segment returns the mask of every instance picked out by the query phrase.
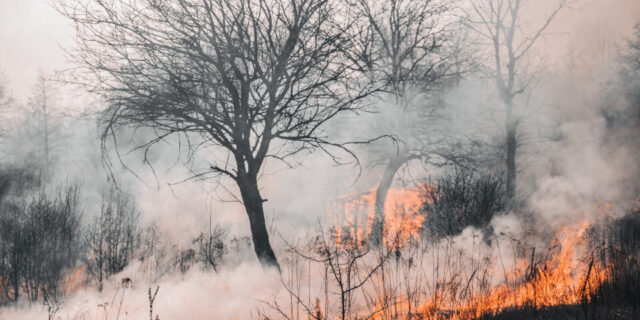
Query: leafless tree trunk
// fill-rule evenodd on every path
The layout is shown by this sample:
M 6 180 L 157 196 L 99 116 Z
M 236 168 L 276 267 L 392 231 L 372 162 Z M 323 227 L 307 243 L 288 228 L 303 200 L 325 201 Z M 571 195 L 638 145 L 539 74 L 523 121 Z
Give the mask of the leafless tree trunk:
M 248 214 L 252 238 L 256 254 L 259 260 L 264 263 L 270 265 L 278 266 L 276 257 L 270 243 L 265 220 L 263 204 L 264 200 L 260 193 L 257 182 L 257 177 L 253 174 L 246 173 L 238 177 L 238 184 L 244 205 Z
M 374 219 L 372 229 L 372 240 L 375 243 L 382 243 L 382 237 L 384 233 L 385 217 L 385 207 L 387 195 L 397 171 L 405 164 L 409 161 L 415 159 L 419 159 L 420 157 L 416 155 L 410 155 L 407 150 L 403 148 L 403 150 L 399 151 L 396 155 L 389 158 L 387 164 L 384 169 L 383 174 L 376 189 L 374 209 Z
M 46 85 L 45 83 L 46 79 L 42 78 L 40 80 L 42 83 L 40 88 L 42 97 L 42 105 L 41 105 L 43 120 L 44 151 L 45 171 L 45 176 L 47 176 L 49 172 L 50 163 L 49 156 L 49 128 L 48 115 L 49 117 L 47 106 L 47 96 Z
M 383 152 L 384 171 L 376 189 L 375 204 L 375 215 L 372 230 L 372 241 L 379 242 L 384 231 L 385 205 L 388 191 L 398 170 L 408 162 L 415 159 L 424 159 L 434 155 L 433 150 L 438 146 L 434 141 L 434 132 L 429 133 L 430 121 L 440 118 L 436 91 L 443 88 L 447 80 L 456 76 L 445 47 L 450 40 L 450 26 L 445 20 L 453 4 L 432 0 L 423 1 L 401 0 L 387 0 L 383 1 L 357 0 L 354 4 L 362 16 L 364 26 L 358 43 L 360 51 L 359 57 L 379 81 L 383 83 L 385 91 L 380 97 L 384 99 L 390 97 L 395 103 L 397 119 L 387 119 L 386 127 L 391 127 L 391 134 L 397 139 L 394 151 Z
M 532 29 L 527 27 L 523 15 L 526 6 L 531 1 L 521 0 L 474 0 L 470 2 L 471 9 L 468 16 L 465 20 L 465 24 L 490 46 L 492 61 L 489 74 L 495 81 L 498 95 L 503 105 L 505 114 L 506 158 L 505 164 L 507 173 L 506 186 L 507 196 L 510 200 L 515 196 L 516 186 L 517 163 L 516 159 L 518 144 L 517 133 L 518 127 L 522 120 L 523 114 L 516 109 L 514 98 L 519 95 L 530 92 L 534 89 L 532 83 L 537 75 L 537 68 L 523 61 L 530 50 L 541 37 L 558 13 L 569 4 L 569 0 L 557 0 L 555 6 L 540 25 Z
M 41 154 L 40 163 L 44 182 L 51 178 L 52 170 L 52 145 L 55 141 L 60 113 L 56 111 L 56 102 L 59 90 L 56 84 L 46 72 L 40 70 L 31 95 L 29 103 L 31 105 L 32 119 L 28 117 L 27 121 L 34 121 L 37 139 L 42 142 L 36 145 L 38 149 L 36 153 Z M 28 122 L 24 124 L 29 126 Z

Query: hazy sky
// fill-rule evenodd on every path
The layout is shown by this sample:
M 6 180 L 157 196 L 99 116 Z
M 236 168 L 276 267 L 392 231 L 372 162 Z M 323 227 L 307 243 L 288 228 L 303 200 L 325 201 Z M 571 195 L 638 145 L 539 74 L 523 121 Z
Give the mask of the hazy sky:
M 49 72 L 64 68 L 66 59 L 60 46 L 69 46 L 72 42 L 73 30 L 64 18 L 57 13 L 52 7 L 49 0 L 0 0 L 0 70 L 3 70 L 15 96 L 21 98 L 27 95 L 36 78 L 39 67 Z
M 52 0 L 0 0 L 0 70 L 3 70 L 16 97 L 23 98 L 27 95 L 40 67 L 49 72 L 65 68 L 65 57 L 60 47 L 69 46 L 72 42 L 73 30 L 64 18 L 59 15 L 50 5 Z M 635 21 L 640 21 L 640 0 L 579 0 L 577 4 L 578 9 L 565 11 L 556 21 L 551 31 L 560 33 L 549 42 L 553 43 L 551 55 L 556 59 L 566 54 L 569 42 L 578 50 L 598 50 L 598 42 L 610 39 L 618 39 L 628 32 Z M 537 6 L 544 12 L 544 5 L 551 2 L 547 0 L 531 0 L 529 6 Z

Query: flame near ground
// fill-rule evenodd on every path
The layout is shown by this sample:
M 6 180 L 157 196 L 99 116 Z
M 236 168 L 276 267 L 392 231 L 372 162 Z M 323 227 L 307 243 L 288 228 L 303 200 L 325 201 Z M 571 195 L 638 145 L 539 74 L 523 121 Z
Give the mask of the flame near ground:
M 382 294 L 378 292 L 374 307 L 359 314 L 365 319 L 474 319 L 489 315 L 495 315 L 507 310 L 526 307 L 535 310 L 557 306 L 588 304 L 602 283 L 606 282 L 614 265 L 602 265 L 596 262 L 586 232 L 594 225 L 610 215 L 612 211 L 612 205 L 598 202 L 587 216 L 592 218 L 576 223 L 562 225 L 555 230 L 546 250 L 536 253 L 536 247 L 527 245 L 519 240 L 503 233 L 494 236 L 489 246 L 477 240 L 481 236 L 477 233 L 470 236 L 474 239 L 470 256 L 458 251 L 465 246 L 451 244 L 455 241 L 438 244 L 431 248 L 446 247 L 444 257 L 440 251 L 431 256 L 435 260 L 446 259 L 457 254 L 460 261 L 452 264 L 430 265 L 434 275 L 424 298 L 417 298 L 420 285 L 411 288 L 410 281 L 424 281 L 419 275 L 406 282 L 389 286 L 384 278 L 374 278 L 372 287 L 384 288 Z M 415 188 L 403 189 L 391 189 L 385 207 L 386 212 L 385 219 L 386 223 L 385 242 L 387 249 L 398 251 L 397 264 L 400 255 L 418 245 L 423 256 L 429 250 L 421 247 L 422 225 L 426 213 L 420 212 L 422 198 L 420 188 L 433 187 L 425 184 Z M 328 206 L 327 214 L 335 226 L 333 230 L 337 247 L 347 247 L 354 244 L 361 249 L 370 233 L 374 213 L 375 189 L 365 193 L 345 196 Z M 409 257 L 409 270 L 413 262 Z M 405 270 L 405 276 L 412 273 Z
M 283 275 L 265 273 L 254 265 L 243 264 L 234 269 L 226 269 L 217 274 L 193 268 L 183 275 L 176 274 L 148 284 L 139 277 L 144 267 L 138 264 L 113 277 L 111 286 L 99 293 L 83 284 L 85 269 L 81 267 L 67 276 L 64 287 L 70 294 L 58 319 L 148 319 L 147 287 L 161 287 L 153 309 L 161 318 L 182 318 L 187 307 L 191 319 L 206 319 L 217 313 L 221 318 L 254 319 L 279 319 L 278 311 L 293 319 L 475 319 L 522 307 L 541 309 L 557 306 L 585 304 L 610 276 L 613 265 L 602 265 L 597 263 L 587 238 L 591 227 L 599 223 L 615 209 L 609 204 L 597 204 L 583 221 L 558 227 L 545 245 L 534 245 L 515 237 L 524 235 L 521 229 L 504 227 L 513 226 L 512 215 L 496 216 L 492 222 L 495 233 L 488 244 L 480 230 L 468 228 L 461 235 L 437 241 L 428 241 L 420 229 L 425 216 L 419 212 L 420 187 L 405 190 L 392 190 L 389 195 L 385 246 L 379 250 L 366 248 L 373 212 L 371 208 L 372 192 L 357 196 L 361 216 L 356 215 L 354 202 L 345 205 L 342 219 L 333 211 L 332 221 L 343 225 L 335 225 L 332 246 L 337 253 L 367 253 L 362 260 L 356 260 L 352 275 L 356 283 L 363 279 L 375 266 L 382 253 L 390 256 L 361 286 L 351 291 L 352 297 L 342 318 L 338 284 L 334 274 L 327 270 L 327 265 L 304 259 L 289 250 L 279 250 L 283 266 Z M 29 314 L 23 309 L 5 309 L 1 318 L 41 319 L 47 313 L 40 307 L 33 307 Z M 207 303 L 200 298 L 210 296 L 212 292 L 219 293 L 225 302 Z M 352 242 L 356 235 L 363 236 L 359 242 Z M 125 283 L 120 279 L 133 279 L 131 283 Z

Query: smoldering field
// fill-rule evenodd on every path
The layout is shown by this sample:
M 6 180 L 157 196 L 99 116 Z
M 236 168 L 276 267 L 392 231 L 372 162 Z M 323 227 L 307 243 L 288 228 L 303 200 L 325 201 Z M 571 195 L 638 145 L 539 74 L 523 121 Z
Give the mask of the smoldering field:
M 632 319 L 640 315 L 640 12 L 635 2 L 566 1 L 521 2 L 516 0 L 460 2 L 455 6 L 438 1 L 192 1 L 129 2 L 53 2 L 54 12 L 72 25 L 75 44 L 65 44 L 70 68 L 41 72 L 27 91 L 12 82 L 18 70 L 7 68 L 0 87 L 0 104 L 3 105 L 0 172 L 0 319 Z M 292 52 L 283 69 L 298 73 L 280 117 L 288 120 L 274 127 L 286 133 L 272 142 L 263 163 L 257 165 L 257 199 L 244 183 L 256 164 L 206 130 L 189 131 L 193 114 L 215 124 L 219 111 L 242 115 L 243 104 L 232 99 L 234 86 L 247 89 L 246 114 L 255 116 L 246 138 L 251 144 L 266 140 L 270 91 L 279 69 L 271 66 L 270 54 L 279 58 L 298 20 L 282 19 L 300 14 L 291 5 L 319 4 L 292 45 L 307 49 Z M 522 48 L 527 48 L 509 73 L 509 62 L 497 61 L 478 9 L 519 6 L 514 35 L 516 57 Z M 206 37 L 207 28 L 197 29 L 201 10 L 221 13 L 219 22 L 202 22 L 221 27 L 231 21 L 240 29 L 260 30 L 273 23 L 274 42 L 246 41 L 243 35 L 221 31 L 227 38 Z M 384 49 L 393 21 L 407 23 L 397 34 L 425 36 L 412 44 L 406 37 L 393 40 L 408 54 L 400 62 Z M 254 210 L 264 211 L 269 248 L 262 247 L 255 232 Z M 509 61 L 508 20 L 494 26 L 503 37 L 499 54 Z M 509 171 L 509 123 L 516 124 L 514 172 Z M 364 94 L 361 100 L 333 87 L 339 85 Z M 338 59 L 341 67 L 316 68 L 331 59 Z M 92 22 L 108 21 L 106 29 L 92 30 Z M 232 135 L 233 145 L 242 146 L 244 135 Z M 264 4 L 282 4 L 266 16 Z M 299 99 L 301 93 L 313 92 L 317 100 Z M 228 84 L 219 67 L 236 77 Z M 502 88 L 498 75 L 516 86 Z M 245 35 L 248 39 L 270 39 L 264 34 Z M 353 39 L 342 39 L 332 33 L 338 29 Z M 320 132 L 303 128 L 308 119 Z M 202 50 L 192 40 L 211 42 Z M 354 22 L 347 28 L 340 24 L 340 18 Z M 270 261 L 268 250 L 273 249 L 277 262 Z M 255 86 L 241 86 L 252 78 Z

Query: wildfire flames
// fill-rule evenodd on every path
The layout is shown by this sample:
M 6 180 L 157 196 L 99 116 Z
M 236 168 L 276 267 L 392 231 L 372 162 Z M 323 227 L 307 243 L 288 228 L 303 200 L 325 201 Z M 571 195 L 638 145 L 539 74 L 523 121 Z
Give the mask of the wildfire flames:
M 530 306 L 535 308 L 577 304 L 588 300 L 590 296 L 607 277 L 607 268 L 600 268 L 590 260 L 585 262 L 582 258 L 587 250 L 583 235 L 590 225 L 590 221 L 585 221 L 580 227 L 567 226 L 560 228 L 556 236 L 553 247 L 549 249 L 551 257 L 540 266 L 531 260 L 524 258 L 517 261 L 515 267 L 510 270 L 504 270 L 504 280 L 502 284 L 492 289 L 490 294 L 472 297 L 460 306 L 447 306 L 455 309 L 455 316 L 461 319 L 495 313 L 514 307 Z M 432 314 L 437 308 L 438 300 L 424 302 L 420 312 L 426 315 Z
M 486 288 L 462 295 L 466 298 L 459 300 L 443 298 L 444 293 L 437 293 L 416 307 L 411 307 L 408 296 L 395 296 L 389 307 L 389 302 L 377 301 L 377 310 L 393 309 L 395 315 L 409 315 L 407 319 L 468 319 L 501 312 L 511 308 L 529 306 L 535 309 L 563 305 L 573 305 L 588 302 L 601 284 L 606 281 L 612 268 L 595 263 L 585 232 L 602 216 L 612 208 L 607 204 L 598 204 L 594 211 L 598 217 L 593 220 L 585 219 L 582 223 L 565 225 L 557 228 L 549 247 L 543 252 L 536 253 L 535 248 L 527 249 L 531 254 L 517 258 L 507 271 L 501 261 L 490 261 L 489 273 L 498 280 L 498 284 L 491 284 Z M 385 243 L 389 249 L 393 245 L 390 235 L 396 235 L 395 244 L 400 249 L 419 239 L 426 214 L 419 210 L 425 198 L 421 196 L 421 188 L 430 188 L 429 184 L 414 188 L 402 189 L 390 189 L 385 206 Z M 331 203 L 327 208 L 327 214 L 334 227 L 337 246 L 348 246 L 344 239 L 350 239 L 360 248 L 371 233 L 371 227 L 374 216 L 375 188 L 363 193 L 346 195 Z M 467 280 L 467 290 L 474 277 L 480 277 L 475 269 Z M 385 320 L 389 315 L 382 313 L 372 318 Z
M 335 230 L 335 237 L 338 245 L 343 245 L 343 239 L 350 239 L 358 246 L 362 246 L 363 242 L 371 235 L 372 225 L 375 213 L 375 205 L 376 187 L 366 192 L 342 196 L 328 205 L 327 210 L 327 215 Z M 420 189 L 425 185 L 413 188 L 399 189 L 389 188 L 384 208 L 385 216 L 385 232 L 383 239 L 387 247 L 403 245 L 410 241 L 419 239 L 420 231 L 425 216 L 419 213 L 422 198 Z

